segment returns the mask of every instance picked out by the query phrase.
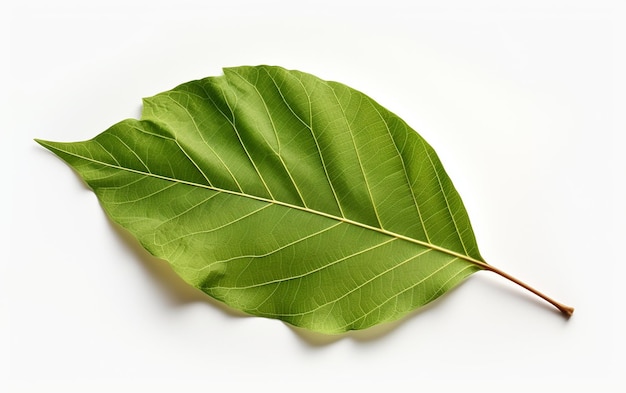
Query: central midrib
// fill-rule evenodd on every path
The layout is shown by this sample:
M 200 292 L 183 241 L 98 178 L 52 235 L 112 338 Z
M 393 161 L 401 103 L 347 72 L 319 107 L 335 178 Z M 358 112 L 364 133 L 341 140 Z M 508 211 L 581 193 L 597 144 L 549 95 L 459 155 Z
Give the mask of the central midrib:
M 316 210 L 276 200 L 220 188 L 169 177 L 112 164 L 100 161 L 61 149 L 42 140 L 36 140 L 40 143 L 47 147 L 84 160 L 112 168 L 146 176 L 157 178 L 163 180 L 202 188 L 237 196 L 256 200 L 298 210 L 332 219 L 336 221 L 343 222 L 416 244 L 447 254 L 474 264 L 484 269 L 492 270 L 492 267 L 486 263 L 475 259 L 467 255 L 462 254 L 431 243 L 426 242 L 380 228 L 342 217 Z

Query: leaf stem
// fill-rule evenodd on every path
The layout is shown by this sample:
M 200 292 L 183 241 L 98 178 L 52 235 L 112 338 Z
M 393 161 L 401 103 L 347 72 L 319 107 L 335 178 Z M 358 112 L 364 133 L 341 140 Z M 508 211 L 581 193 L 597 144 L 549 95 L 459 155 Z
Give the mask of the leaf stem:
M 493 272 L 503 277 L 524 288 L 545 300 L 554 306 L 562 313 L 568 318 L 573 314 L 574 308 L 563 304 L 558 302 L 553 299 L 525 283 L 501 270 L 488 264 L 478 261 L 474 260 L 473 262 L 486 270 Z

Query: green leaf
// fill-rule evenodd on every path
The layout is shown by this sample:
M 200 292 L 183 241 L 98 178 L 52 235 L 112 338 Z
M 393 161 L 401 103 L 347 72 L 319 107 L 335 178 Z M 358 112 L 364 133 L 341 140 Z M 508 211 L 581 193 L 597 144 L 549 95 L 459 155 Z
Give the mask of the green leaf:
M 433 149 L 406 123 L 367 96 L 340 83 L 325 81 L 305 73 L 269 66 L 226 68 L 223 75 L 190 82 L 145 100 L 142 120 L 125 119 L 89 141 L 72 143 L 37 141 L 71 165 L 94 191 L 109 216 L 135 236 L 150 253 L 169 262 L 185 281 L 232 307 L 259 316 L 277 318 L 294 325 L 325 333 L 337 333 L 394 320 L 444 294 L 478 269 L 494 270 L 481 259 L 464 205 Z

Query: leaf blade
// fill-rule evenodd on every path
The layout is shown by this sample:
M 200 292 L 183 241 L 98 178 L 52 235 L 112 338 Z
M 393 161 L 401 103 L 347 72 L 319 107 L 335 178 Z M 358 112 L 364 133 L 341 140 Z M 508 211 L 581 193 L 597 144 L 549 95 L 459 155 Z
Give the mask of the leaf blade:
M 363 328 L 399 317 L 441 295 L 481 267 L 471 261 L 482 261 L 462 202 L 431 147 L 404 122 L 366 96 L 343 85 L 282 68 L 261 66 L 226 69 L 224 76 L 193 81 L 146 100 L 142 121 L 127 119 L 87 142 L 59 143 L 38 141 L 72 165 L 95 191 L 108 214 L 137 237 L 144 247 L 156 256 L 167 260 L 186 281 L 232 306 L 256 315 L 278 318 L 295 325 L 329 333 Z

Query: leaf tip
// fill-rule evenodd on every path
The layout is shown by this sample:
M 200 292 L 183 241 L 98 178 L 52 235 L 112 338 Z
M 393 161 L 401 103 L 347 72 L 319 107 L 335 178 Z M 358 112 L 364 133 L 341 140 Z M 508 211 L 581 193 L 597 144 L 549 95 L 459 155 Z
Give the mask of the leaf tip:
M 59 150 L 59 146 L 63 144 L 64 143 L 58 142 L 54 142 L 52 141 L 35 138 L 34 137 L 34 141 L 43 147 L 52 152 L 58 155 L 57 151 Z
M 35 138 L 33 140 L 40 145 L 46 148 L 48 148 L 51 142 L 46 140 Z

